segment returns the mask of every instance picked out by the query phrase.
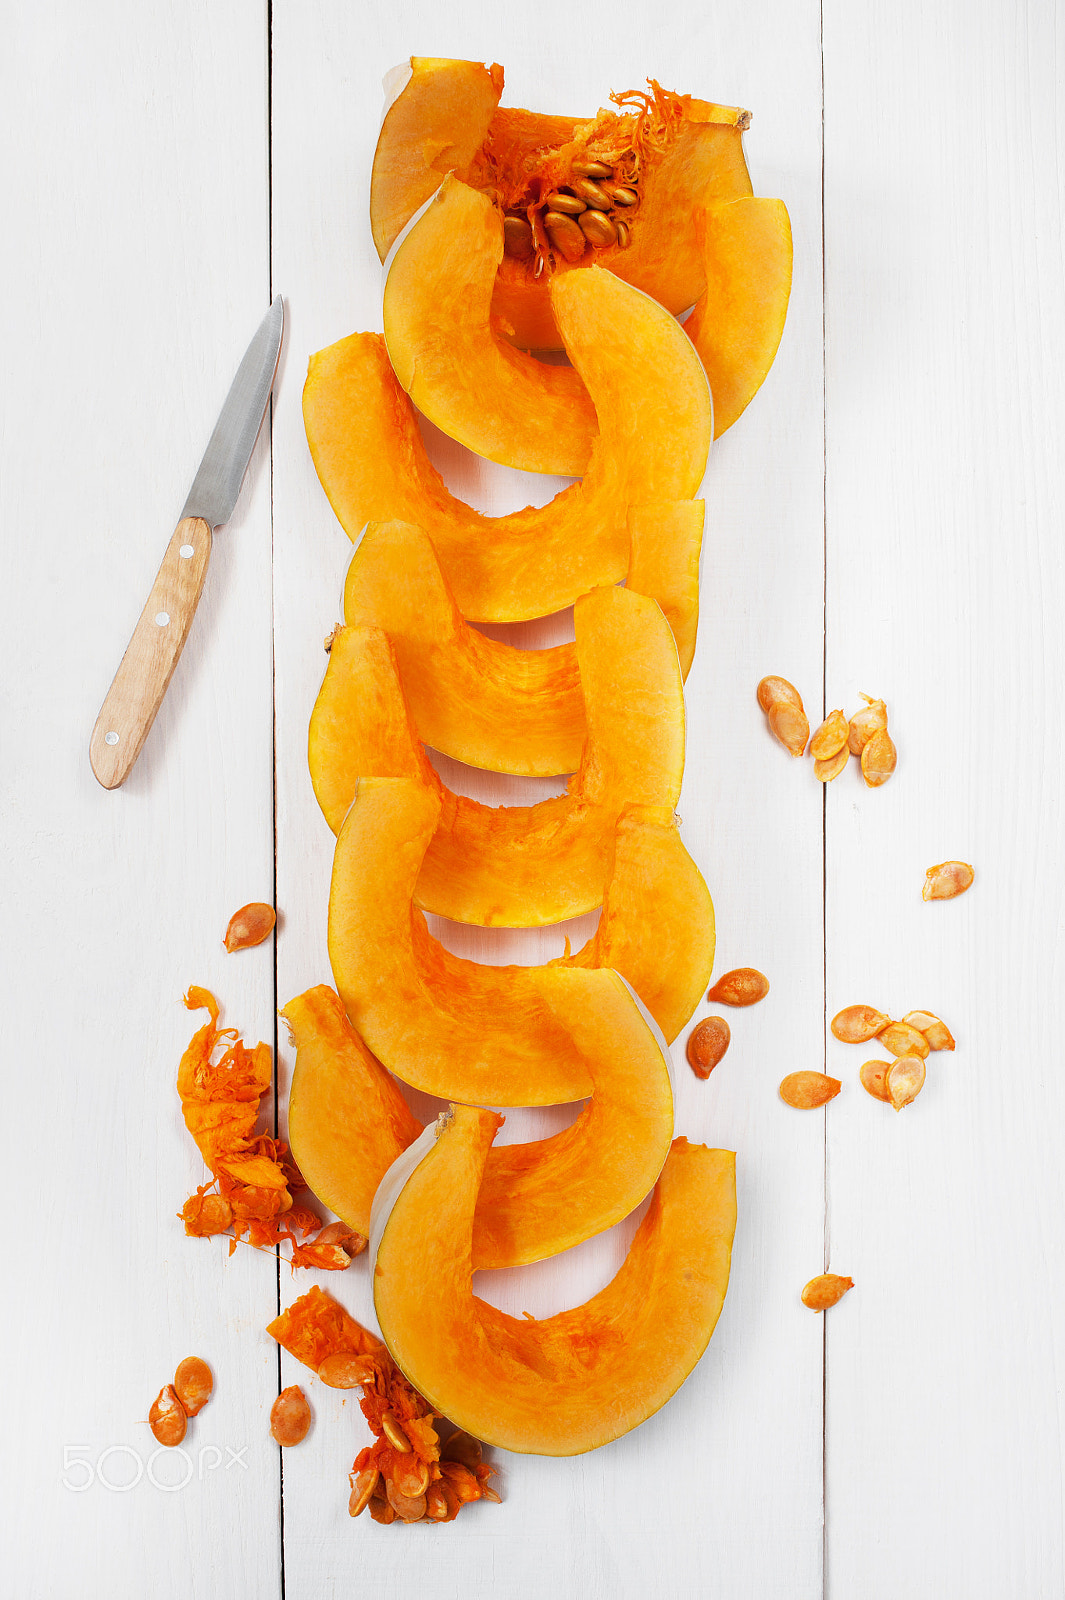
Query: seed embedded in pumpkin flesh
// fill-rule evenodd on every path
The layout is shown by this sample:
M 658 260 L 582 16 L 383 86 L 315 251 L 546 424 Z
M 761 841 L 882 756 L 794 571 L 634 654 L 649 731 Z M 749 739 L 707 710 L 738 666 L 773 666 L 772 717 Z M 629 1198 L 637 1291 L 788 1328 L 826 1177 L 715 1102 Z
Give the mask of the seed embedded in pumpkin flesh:
M 837 1304 L 842 1297 L 854 1286 L 854 1279 L 847 1277 L 826 1273 L 809 1280 L 803 1289 L 801 1297 L 804 1305 L 817 1312 L 821 1312 Z
M 886 1084 L 886 1075 L 893 1062 L 873 1059 L 864 1063 L 860 1070 L 859 1077 L 863 1087 L 871 1096 L 886 1103 L 890 1103 L 890 1096 Z
M 706 996 L 708 1000 L 736 1007 L 746 1007 L 761 1001 L 769 992 L 769 980 L 759 970 L 751 968 L 731 969 L 721 977 Z
M 848 744 L 848 724 L 841 708 L 832 711 L 815 732 L 810 740 L 809 753 L 818 761 L 826 761 L 835 756 Z
M 848 729 L 849 748 L 852 755 L 860 756 L 866 744 L 875 732 L 887 729 L 887 709 L 884 701 L 870 697 L 863 693 L 862 698 L 868 703 L 850 719 Z
M 504 253 L 519 260 L 531 260 L 534 250 L 534 238 L 532 228 L 525 217 L 507 214 L 504 218 Z
M 904 1022 L 893 1021 L 878 1035 L 878 1042 L 897 1058 L 910 1055 L 917 1055 L 923 1059 L 929 1054 L 930 1046 L 922 1032 L 911 1025 Z
M 920 1056 L 910 1055 L 898 1058 L 890 1066 L 885 1076 L 885 1084 L 891 1104 L 897 1112 L 913 1101 L 924 1086 L 926 1075 L 924 1060 Z
M 956 860 L 950 860 L 926 869 L 926 880 L 922 892 L 922 898 L 927 901 L 952 898 L 968 890 L 974 880 L 974 870 L 970 864 Z
M 718 1015 L 704 1019 L 693 1029 L 687 1040 L 686 1055 L 695 1075 L 705 1081 L 727 1051 L 730 1043 L 730 1029 L 726 1020 Z
M 796 1109 L 816 1109 L 826 1104 L 840 1092 L 842 1086 L 841 1081 L 813 1070 L 804 1070 L 787 1075 L 780 1083 L 778 1092 L 784 1103 Z
M 592 158 L 585 157 L 572 160 L 570 169 L 574 175 L 595 179 L 607 179 L 613 177 L 615 171 L 610 165 Z
M 619 248 L 627 248 L 629 241 L 629 230 L 625 223 L 616 220 L 615 225 L 617 236 L 617 240 Z
M 893 742 L 885 727 L 874 732 L 862 749 L 861 758 L 861 770 L 867 786 L 876 788 L 887 782 L 894 771 L 897 763 L 897 753 Z
M 167 1385 L 162 1389 L 150 1408 L 148 1420 L 152 1433 L 160 1445 L 170 1448 L 180 1445 L 185 1436 L 188 1417 L 172 1385 Z
M 574 263 L 583 257 L 586 244 L 585 236 L 575 220 L 571 217 L 559 212 L 550 211 L 544 214 L 544 227 L 550 242 L 568 262 Z
M 609 185 L 606 190 L 615 205 L 619 205 L 626 208 L 637 206 L 639 197 L 635 190 L 621 185 Z
M 909 1013 L 902 1019 L 904 1023 L 920 1032 L 926 1040 L 931 1051 L 953 1051 L 955 1047 L 955 1040 L 946 1024 L 934 1014 L 923 1010 L 916 1010 Z
M 189 1357 L 182 1360 L 176 1369 L 173 1386 L 175 1393 L 188 1417 L 194 1417 L 210 1401 L 213 1391 L 213 1376 L 207 1363 L 198 1357 Z
M 863 1043 L 879 1035 L 890 1023 L 892 1019 L 872 1006 L 864 1004 L 848 1006 L 835 1015 L 830 1025 L 832 1034 L 843 1043 Z
M 290 1447 L 302 1442 L 309 1430 L 311 1422 L 311 1409 L 300 1386 L 291 1386 L 281 1391 L 273 1403 L 270 1414 L 270 1432 L 276 1443 L 283 1447 Z
M 548 211 L 578 216 L 586 210 L 586 203 L 574 195 L 559 191 L 555 191 L 547 196 L 546 204 Z
M 381 1418 L 381 1424 L 384 1435 L 395 1450 L 403 1454 L 408 1454 L 412 1451 L 410 1442 L 393 1412 L 387 1410 Z
M 589 177 L 576 178 L 572 186 L 578 198 L 582 200 L 586 205 L 602 211 L 610 211 L 612 204 L 611 197 L 601 185 Z
M 599 211 L 587 210 L 578 218 L 578 224 L 587 239 L 598 248 L 604 248 L 617 243 L 617 230 L 610 217 Z
M 349 1389 L 374 1381 L 376 1369 L 371 1358 L 342 1350 L 326 1357 L 316 1370 L 318 1378 L 328 1386 L 339 1389 Z

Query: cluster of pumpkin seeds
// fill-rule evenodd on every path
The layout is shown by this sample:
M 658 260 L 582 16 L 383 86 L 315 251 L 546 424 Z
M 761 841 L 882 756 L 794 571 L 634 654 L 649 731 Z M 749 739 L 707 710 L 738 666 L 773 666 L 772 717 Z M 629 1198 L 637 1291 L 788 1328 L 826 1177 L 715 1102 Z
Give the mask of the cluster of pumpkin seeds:
M 758 684 L 757 697 L 775 737 L 794 757 L 807 753 L 813 757 L 815 778 L 828 783 L 842 772 L 852 755 L 859 758 L 862 775 L 868 787 L 880 787 L 890 778 L 897 764 L 897 752 L 888 730 L 887 708 L 884 701 L 862 694 L 865 706 L 848 719 L 841 708 L 832 711 L 811 737 L 808 721 L 800 694 L 789 681 L 779 676 L 767 676 Z
M 551 249 L 571 264 L 581 260 L 589 246 L 594 250 L 628 246 L 631 220 L 639 205 L 638 174 L 588 154 L 571 163 L 569 182 L 552 190 L 541 200 L 510 209 L 504 216 L 504 253 L 520 260 L 530 261 L 537 252 L 536 230 L 529 215 L 537 216 Z
M 925 1061 L 931 1052 L 955 1050 L 955 1041 L 947 1025 L 936 1015 L 926 1010 L 913 1010 L 897 1021 L 867 1003 L 845 1007 L 832 1019 L 831 1032 L 843 1043 L 864 1043 L 874 1039 L 889 1052 L 893 1060 L 870 1060 L 863 1064 L 859 1074 L 862 1085 L 871 1096 L 892 1105 L 897 1112 L 913 1101 L 925 1084 Z

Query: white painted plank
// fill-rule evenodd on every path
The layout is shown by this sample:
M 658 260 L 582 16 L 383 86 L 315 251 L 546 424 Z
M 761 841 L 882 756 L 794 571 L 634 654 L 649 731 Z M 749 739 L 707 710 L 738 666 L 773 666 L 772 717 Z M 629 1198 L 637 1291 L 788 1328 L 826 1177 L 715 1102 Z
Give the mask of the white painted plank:
M 729 1300 L 709 1353 L 678 1399 L 630 1438 L 574 1462 L 502 1457 L 506 1504 L 475 1509 L 435 1537 L 346 1518 L 346 1471 L 367 1434 L 355 1406 L 309 1383 L 318 1412 L 313 1447 L 285 1458 L 286 1592 L 297 1600 L 346 1588 L 355 1572 L 367 1592 L 387 1597 L 491 1591 L 506 1596 L 664 1593 L 808 1600 L 821 1591 L 821 1328 L 797 1303 L 797 1289 L 821 1264 L 823 1223 L 823 1118 L 789 1115 L 774 1096 L 782 1072 L 822 1055 L 821 797 L 766 734 L 753 692 L 765 671 L 785 671 L 818 703 L 822 655 L 820 68 L 818 8 L 745 7 L 742 18 L 685 4 L 655 18 L 641 8 L 584 4 L 576 34 L 597 42 L 593 51 L 550 45 L 575 38 L 573 9 L 554 2 L 537 13 L 534 42 L 524 17 L 467 4 L 339 7 L 303 2 L 274 9 L 273 234 L 275 283 L 291 296 L 292 330 L 275 428 L 278 895 L 286 923 L 279 943 L 279 999 L 329 977 L 324 923 L 332 840 L 316 809 L 305 766 L 306 723 L 325 665 L 321 639 L 338 615 L 340 582 L 351 550 L 318 487 L 303 436 L 298 390 L 308 354 L 356 328 L 380 328 L 380 272 L 367 225 L 367 198 L 383 71 L 412 53 L 497 58 L 507 66 L 507 102 L 544 110 L 592 111 L 611 90 L 653 74 L 665 83 L 755 108 L 747 150 L 758 191 L 786 196 L 797 234 L 796 293 L 777 369 L 747 416 L 716 449 L 706 488 L 709 504 L 702 643 L 689 687 L 689 757 L 682 811 L 685 836 L 716 896 L 721 969 L 753 961 L 775 981 L 768 1003 L 735 1019 L 732 1052 L 707 1086 L 691 1078 L 678 1045 L 678 1131 L 738 1149 L 741 1216 Z M 507 1305 L 540 1309 L 581 1301 L 610 1275 L 630 1233 L 624 1230 L 486 1292 Z M 500 471 L 465 473 L 455 452 L 432 441 L 454 488 L 479 503 L 520 504 L 555 487 Z M 541 959 L 551 936 L 464 936 L 481 959 Z M 365 1266 L 358 1262 L 343 1279 L 323 1282 L 365 1320 L 372 1319 Z M 286 1361 L 285 1382 L 304 1381 L 306 1373 Z M 507 1130 L 531 1129 L 534 1119 L 512 1116 Z M 290 1298 L 308 1285 L 304 1275 L 282 1289 Z
M 1065 407 L 1060 168 L 1063 65 L 1059 14 L 1052 5 L 826 6 L 826 234 L 828 367 L 828 699 L 853 708 L 860 688 L 887 697 L 900 758 L 896 778 L 874 793 L 845 772 L 828 798 L 828 1014 L 849 1001 L 940 1010 L 958 1037 L 955 1055 L 932 1057 L 925 1092 L 899 1116 L 865 1096 L 855 1079 L 865 1052 L 832 1044 L 830 1060 L 847 1087 L 830 1112 L 831 1265 L 858 1285 L 828 1321 L 828 1594 L 881 1600 L 1063 1593 L 1060 1365 L 1063 1358 L 1060 1130 L 1065 1104 L 1052 1011 L 1059 961 L 1062 614 L 1060 415 Z M 974 862 L 978 881 L 962 901 L 922 903 L 925 867 L 955 855 Z
M 269 297 L 265 17 L 255 0 L 219 5 L 44 2 L 6 9 L 0 87 L 5 163 L 1 523 L 5 531 L 5 625 L 0 631 L 3 733 L 3 899 L 7 920 L 5 1163 L 13 1249 L 3 1327 L 8 1439 L 4 1471 L 4 1591 L 24 1595 L 266 1596 L 279 1593 L 278 1462 L 264 1422 L 275 1388 L 276 1362 L 262 1329 L 276 1299 L 273 1259 L 186 1239 L 175 1214 L 204 1171 L 181 1120 L 174 1082 L 179 1054 L 197 1023 L 180 1004 L 190 980 L 216 988 L 229 1021 L 273 1041 L 272 949 L 226 958 L 219 943 L 229 913 L 247 899 L 272 897 L 270 518 L 268 449 L 259 445 L 235 519 L 219 536 L 200 614 L 160 717 L 125 788 L 106 794 L 91 777 L 86 746 L 97 711 L 150 585 L 234 369 Z M 169 1453 L 147 1470 L 154 1442 L 142 1418 L 179 1359 L 198 1351 L 213 1365 L 217 1397 L 190 1428 L 188 1461 Z

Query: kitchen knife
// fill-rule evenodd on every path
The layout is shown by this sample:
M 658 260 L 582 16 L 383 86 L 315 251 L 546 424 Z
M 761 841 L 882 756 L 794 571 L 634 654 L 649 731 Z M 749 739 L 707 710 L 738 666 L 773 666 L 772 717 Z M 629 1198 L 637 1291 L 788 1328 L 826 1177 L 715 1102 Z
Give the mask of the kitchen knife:
M 90 740 L 89 752 L 92 769 L 101 786 L 111 790 L 122 784 L 132 768 L 154 720 L 189 633 L 206 574 L 215 528 L 229 521 L 262 423 L 278 365 L 284 326 L 283 300 L 277 295 L 249 344 L 229 391 L 147 601 L 101 709 Z

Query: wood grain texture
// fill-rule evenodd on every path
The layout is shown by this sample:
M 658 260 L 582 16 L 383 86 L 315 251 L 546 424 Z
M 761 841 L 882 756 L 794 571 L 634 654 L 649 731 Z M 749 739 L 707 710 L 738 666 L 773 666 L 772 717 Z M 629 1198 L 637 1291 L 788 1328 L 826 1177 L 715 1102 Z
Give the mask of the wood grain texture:
M 308 1381 L 316 1416 L 316 1450 L 285 1458 L 285 1592 L 302 1600 L 328 1592 L 334 1574 L 357 1571 L 367 1593 L 410 1600 L 423 1593 L 523 1597 L 611 1594 L 809 1600 L 821 1593 L 821 1324 L 798 1303 L 798 1288 L 822 1264 L 824 1114 L 792 1114 L 775 1099 L 782 1063 L 822 1058 L 821 792 L 766 734 L 754 688 L 766 670 L 786 671 L 819 701 L 822 659 L 822 516 L 819 17 L 816 6 L 763 6 L 709 18 L 693 7 L 657 19 L 651 49 L 646 16 L 598 3 L 582 7 L 581 30 L 602 43 L 600 56 L 531 46 L 526 18 L 500 11 L 486 33 L 481 8 L 467 3 L 440 11 L 421 1 L 398 8 L 376 3 L 352 11 L 310 2 L 274 8 L 273 110 L 274 278 L 292 304 L 291 333 L 275 415 L 278 896 L 287 920 L 278 948 L 279 1001 L 328 978 L 325 911 L 333 840 L 316 808 L 306 769 L 306 724 L 326 663 L 321 639 L 338 618 L 341 582 L 351 550 L 318 485 L 303 434 L 298 392 L 309 354 L 356 328 L 380 328 L 380 268 L 367 223 L 368 186 L 385 70 L 412 53 L 497 58 L 507 67 L 507 103 L 589 115 L 615 89 L 655 77 L 755 111 L 747 149 L 758 191 L 787 197 L 801 266 L 779 361 L 761 394 L 710 455 L 700 643 L 688 689 L 687 771 L 680 807 L 684 837 L 716 897 L 720 969 L 749 962 L 765 967 L 775 987 L 766 1003 L 734 1018 L 732 1050 L 707 1084 L 695 1080 L 677 1043 L 677 1132 L 737 1150 L 740 1217 L 729 1298 L 708 1353 L 676 1399 L 634 1434 L 582 1459 L 548 1461 L 499 1453 L 505 1504 L 475 1508 L 436 1536 L 395 1541 L 394 1530 L 346 1517 L 346 1471 L 368 1436 L 356 1406 Z M 476 1290 L 513 1313 L 540 1314 L 582 1301 L 613 1276 L 636 1220 L 535 1269 L 480 1275 Z M 431 450 L 455 493 L 495 512 L 551 497 L 559 483 L 490 467 L 426 428 Z M 476 960 L 534 962 L 562 953 L 563 929 L 510 933 L 433 922 L 450 946 Z M 446 780 L 495 803 L 526 803 L 552 789 L 534 781 L 493 779 L 441 760 Z M 369 1277 L 360 1261 L 326 1287 L 372 1324 Z M 503 1138 L 540 1138 L 570 1112 L 509 1112 Z M 540 40 L 572 36 L 573 15 L 555 0 L 536 19 Z M 539 646 L 562 636 L 566 618 L 496 634 Z M 307 1382 L 310 1375 L 285 1359 L 284 1382 Z M 306 1286 L 281 1279 L 286 1300 Z
M 19 1243 L 8 1267 L 1 1341 L 11 1447 L 3 1452 L 4 1591 L 29 1598 L 151 1594 L 160 1600 L 280 1594 L 279 1467 L 266 1422 L 276 1386 L 276 1356 L 262 1332 L 277 1300 L 273 1258 L 185 1237 L 176 1213 L 205 1173 L 182 1119 L 174 1084 L 180 1054 L 198 1021 L 180 1003 L 190 981 L 215 988 L 227 1022 L 274 1042 L 272 947 L 229 956 L 220 943 L 231 911 L 252 898 L 273 899 L 268 441 L 260 441 L 236 512 L 216 550 L 196 627 L 137 766 L 120 791 L 104 793 L 85 759 L 87 736 L 137 616 L 269 283 L 266 131 L 266 26 L 259 0 L 216 6 L 105 0 L 89 9 L 61 0 L 36 6 L 7 8 L 0 64 L 0 125 L 5 153 L 5 291 L 0 308 L 5 377 L 0 404 L 0 524 L 5 529 L 0 866 L 5 914 L 5 1169 Z M 186 1454 L 154 1454 L 147 1409 L 182 1357 L 195 1352 L 212 1365 L 216 1395 L 188 1431 Z
M 1060 11 L 1041 4 L 825 6 L 828 627 L 828 704 L 856 705 L 858 689 L 886 697 L 900 764 L 890 783 L 872 793 L 846 772 L 829 792 L 827 841 L 829 1010 L 864 999 L 897 1014 L 918 1004 L 941 1013 L 957 1036 L 956 1052 L 931 1056 L 923 1094 L 899 1115 L 869 1099 L 856 1082 L 865 1051 L 830 1043 L 830 1069 L 846 1083 L 829 1119 L 830 1267 L 854 1276 L 857 1287 L 827 1319 L 827 1588 L 832 1600 L 1060 1595 L 1065 1587 L 1060 1373 L 1065 1355 L 1062 1141 L 1065 1099 L 1053 1005 L 1059 979 L 1062 752 L 1063 473 L 1059 420 L 1065 405 L 1065 313 L 1061 296 L 1063 69 Z M 922 902 L 925 867 L 951 856 L 975 864 L 974 888 L 952 903 Z
M 182 518 L 169 543 L 141 615 L 106 696 L 90 738 L 89 755 L 94 774 L 106 790 L 120 786 L 129 775 L 156 716 L 187 639 L 204 584 L 214 533 L 203 518 Z

